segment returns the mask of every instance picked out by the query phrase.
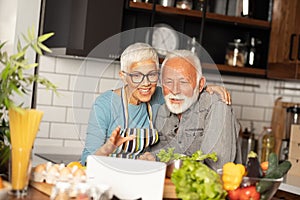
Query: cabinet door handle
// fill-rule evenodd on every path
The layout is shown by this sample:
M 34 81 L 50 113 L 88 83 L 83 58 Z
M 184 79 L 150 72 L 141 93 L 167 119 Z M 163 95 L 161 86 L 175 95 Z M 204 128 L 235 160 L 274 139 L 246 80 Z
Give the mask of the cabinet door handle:
M 292 34 L 290 40 L 290 45 L 289 56 L 289 60 L 293 61 L 295 59 L 292 58 L 293 48 L 294 39 L 296 36 L 296 34 Z

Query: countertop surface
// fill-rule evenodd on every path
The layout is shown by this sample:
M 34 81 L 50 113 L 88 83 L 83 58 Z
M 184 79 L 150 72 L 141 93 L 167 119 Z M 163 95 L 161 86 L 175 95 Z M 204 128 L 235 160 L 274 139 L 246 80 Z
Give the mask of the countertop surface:
M 281 183 L 280 187 L 279 185 L 279 190 L 280 190 L 291 193 L 298 195 L 300 195 L 300 176 L 289 174 L 288 174 L 285 179 L 283 183 Z

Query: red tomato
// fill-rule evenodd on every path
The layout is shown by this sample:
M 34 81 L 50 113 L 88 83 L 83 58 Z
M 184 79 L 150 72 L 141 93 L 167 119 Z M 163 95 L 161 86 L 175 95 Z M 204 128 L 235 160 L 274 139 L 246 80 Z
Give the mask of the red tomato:
M 240 200 L 259 200 L 260 198 L 260 193 L 256 191 L 256 187 L 254 186 L 247 186 L 249 187 L 245 187 L 240 189 L 240 194 L 239 192 L 240 196 Z
M 232 200 L 239 200 L 240 192 L 240 190 L 242 189 L 238 188 L 234 190 L 227 191 L 229 199 Z

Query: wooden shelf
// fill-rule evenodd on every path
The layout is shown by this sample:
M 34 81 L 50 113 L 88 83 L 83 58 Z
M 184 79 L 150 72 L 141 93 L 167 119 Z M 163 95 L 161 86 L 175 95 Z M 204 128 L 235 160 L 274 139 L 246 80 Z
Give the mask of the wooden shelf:
M 270 22 L 267 21 L 248 18 L 239 17 L 223 15 L 214 13 L 207 12 L 206 15 L 206 19 L 218 21 L 223 22 L 232 23 L 236 25 L 245 25 L 252 26 L 258 28 L 268 29 L 271 27 Z M 160 5 L 156 5 L 156 12 L 168 14 L 180 15 L 192 17 L 201 18 L 202 17 L 202 13 L 201 11 L 180 9 L 175 7 L 165 7 Z M 130 1 L 129 6 L 129 8 L 141 9 L 151 11 L 153 6 L 154 5 L 150 3 L 136 2 Z
M 223 72 L 236 74 L 251 75 L 255 76 L 264 77 L 266 76 L 266 70 L 264 69 L 253 68 L 247 67 L 236 67 L 220 64 L 210 64 L 204 63 L 203 65 L 203 69 L 212 70 L 216 70 L 216 65 L 218 69 L 221 73 Z

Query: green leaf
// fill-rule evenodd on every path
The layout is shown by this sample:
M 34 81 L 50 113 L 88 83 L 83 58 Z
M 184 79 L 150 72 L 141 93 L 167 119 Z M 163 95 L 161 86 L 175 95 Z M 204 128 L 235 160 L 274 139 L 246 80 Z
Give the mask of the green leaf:
M 52 32 L 50 33 L 44 34 L 38 37 L 38 42 L 43 42 L 53 36 L 55 34 Z
M 30 39 L 26 38 L 28 37 L 23 34 L 21 34 L 23 39 L 27 42 L 25 43 L 30 43 L 31 42 Z
M 28 36 L 30 41 L 33 41 L 35 37 L 35 35 L 34 26 L 30 27 L 32 28 L 28 28 Z
M 48 48 L 48 47 L 43 44 L 39 42 L 38 41 L 38 46 L 43 50 L 50 53 L 52 52 L 52 50 Z
M 38 44 L 33 44 L 32 46 L 35 51 L 40 55 L 42 55 L 42 51 L 41 50 L 37 45 Z

